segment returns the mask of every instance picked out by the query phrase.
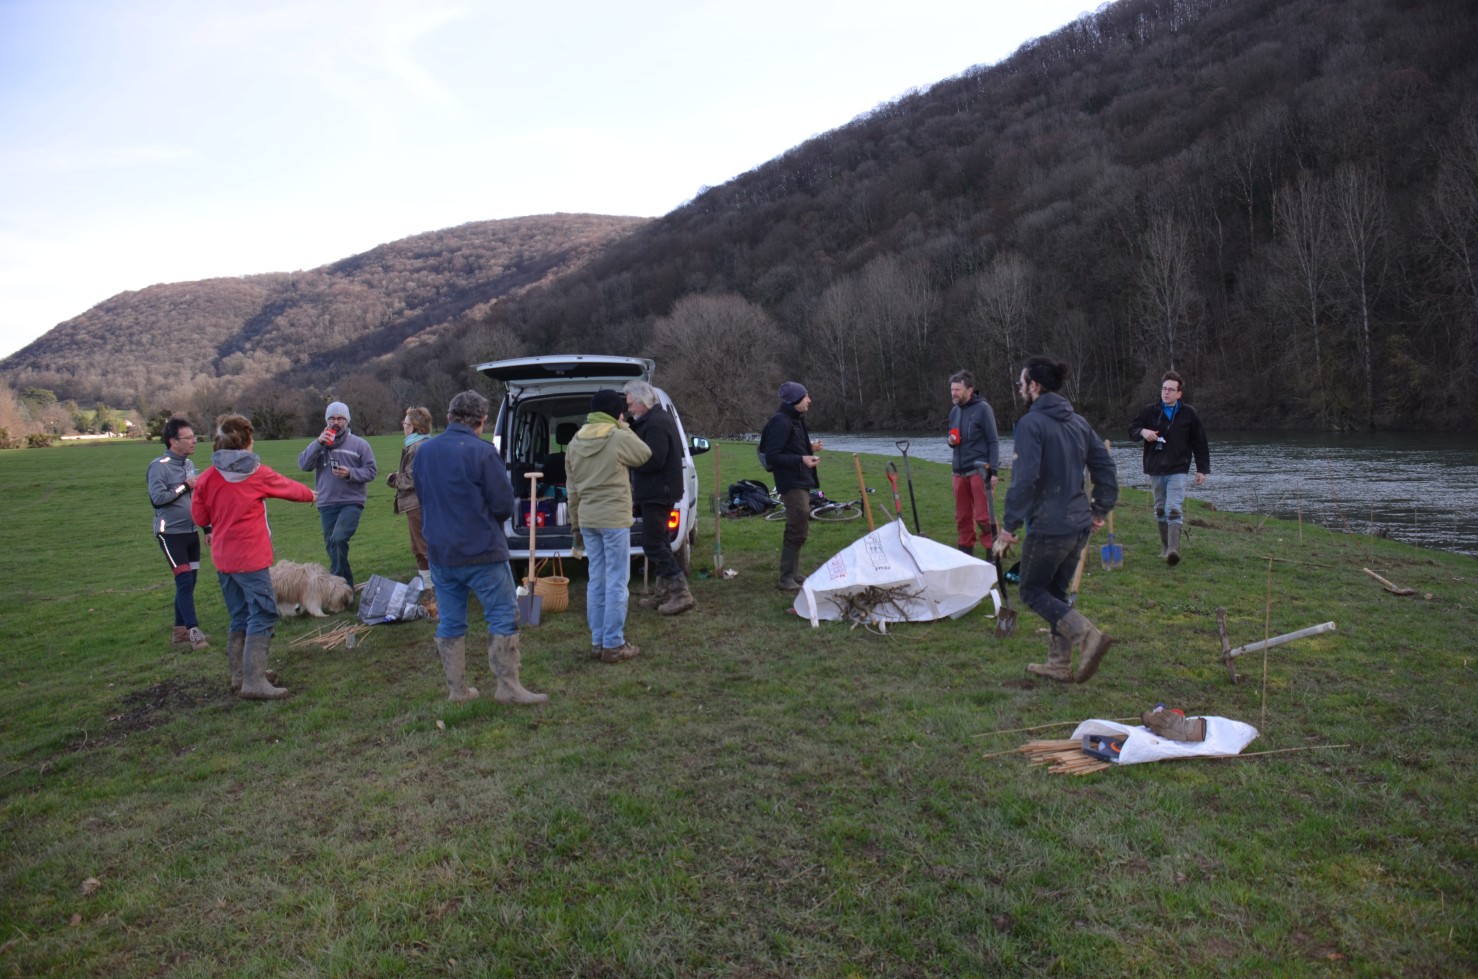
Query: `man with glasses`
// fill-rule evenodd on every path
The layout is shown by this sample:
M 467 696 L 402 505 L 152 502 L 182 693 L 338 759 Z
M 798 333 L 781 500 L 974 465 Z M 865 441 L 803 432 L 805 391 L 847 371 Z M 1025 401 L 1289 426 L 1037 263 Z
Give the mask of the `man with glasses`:
M 1162 547 L 1161 557 L 1171 567 L 1179 563 L 1187 477 L 1193 457 L 1196 469 L 1195 484 L 1201 486 L 1210 473 L 1209 448 L 1206 433 L 1194 408 L 1183 402 L 1184 382 L 1180 374 L 1170 370 L 1162 376 L 1161 399 L 1142 410 L 1129 427 L 1129 437 L 1143 442 L 1143 471 L 1150 479 Z
M 189 421 L 180 417 L 170 417 L 164 424 L 160 437 L 167 449 L 165 454 L 150 462 L 147 472 L 147 486 L 154 509 L 153 531 L 170 567 L 175 584 L 173 646 L 189 646 L 196 651 L 208 649 L 208 638 L 199 627 L 193 596 L 201 559 L 200 539 L 191 516 L 191 496 L 198 477 L 191 457 L 196 448 L 197 438 Z

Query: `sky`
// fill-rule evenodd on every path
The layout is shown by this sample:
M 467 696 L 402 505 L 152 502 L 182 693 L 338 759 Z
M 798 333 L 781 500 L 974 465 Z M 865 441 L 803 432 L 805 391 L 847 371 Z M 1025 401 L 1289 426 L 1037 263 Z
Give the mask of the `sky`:
M 888 101 L 979 65 L 997 63 L 1022 45 L 1096 9 L 1082 0 L 761 0 L 630 0 L 626 3 L 421 0 L 0 0 L 0 358 L 113 295 L 159 283 L 314 268 L 408 236 L 474 221 L 559 212 L 656 216 Z

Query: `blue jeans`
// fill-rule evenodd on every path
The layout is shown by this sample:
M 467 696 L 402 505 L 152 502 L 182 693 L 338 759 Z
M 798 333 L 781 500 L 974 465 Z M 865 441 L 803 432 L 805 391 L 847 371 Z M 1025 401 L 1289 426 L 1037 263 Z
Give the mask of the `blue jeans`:
M 218 572 L 218 579 L 230 620 L 229 632 L 273 636 L 279 614 L 268 568 L 257 571 L 232 573 Z
M 517 633 L 517 611 L 514 581 L 509 563 L 503 561 L 468 565 L 440 565 L 433 562 L 429 567 L 436 591 L 439 617 L 435 634 L 437 638 L 460 638 L 468 632 L 468 594 L 475 594 L 482 606 L 488 634 L 492 636 L 509 636 Z
M 353 588 L 354 580 L 348 557 L 350 540 L 357 530 L 363 510 L 363 504 L 334 504 L 320 508 L 320 518 L 325 545 L 330 564 L 330 574 L 340 576 Z
M 1149 477 L 1153 494 L 1155 511 L 1158 522 L 1178 525 L 1183 523 L 1184 504 L 1188 474 L 1182 473 L 1169 475 L 1157 475 Z
M 1092 530 L 1086 529 L 1075 535 L 1052 536 L 1028 533 L 1022 544 L 1020 570 L 1019 592 L 1023 602 L 1052 626 L 1055 633 L 1058 622 L 1072 609 L 1067 600 L 1080 556 Z
M 625 643 L 624 628 L 629 596 L 628 581 L 630 574 L 630 528 L 585 528 L 581 529 L 588 559 L 587 618 L 593 644 L 605 648 L 619 648 Z

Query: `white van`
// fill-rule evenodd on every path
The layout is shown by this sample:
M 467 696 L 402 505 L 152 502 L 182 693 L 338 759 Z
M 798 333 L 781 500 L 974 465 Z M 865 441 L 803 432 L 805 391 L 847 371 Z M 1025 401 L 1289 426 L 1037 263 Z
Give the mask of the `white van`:
M 618 390 L 634 378 L 651 382 L 656 362 L 643 358 L 579 354 L 528 357 L 478 364 L 476 371 L 507 386 L 491 432 L 520 499 L 519 512 L 504 528 L 514 559 L 528 554 L 530 512 L 534 513 L 536 557 L 569 556 L 572 544 L 567 508 L 561 505 L 564 498 L 564 447 L 585 422 L 593 393 L 603 388 Z M 655 530 L 665 535 L 684 573 L 689 573 L 692 547 L 695 541 L 699 484 L 693 457 L 709 450 L 707 439 L 687 436 L 680 416 L 667 393 L 656 388 L 659 401 L 675 420 L 683 449 L 682 472 L 683 495 L 671 511 L 666 527 Z M 637 515 L 631 534 L 631 556 L 640 557 L 643 537 L 649 531 Z M 531 481 L 526 477 L 535 471 L 545 474 L 538 484 L 538 501 L 532 509 L 528 503 Z

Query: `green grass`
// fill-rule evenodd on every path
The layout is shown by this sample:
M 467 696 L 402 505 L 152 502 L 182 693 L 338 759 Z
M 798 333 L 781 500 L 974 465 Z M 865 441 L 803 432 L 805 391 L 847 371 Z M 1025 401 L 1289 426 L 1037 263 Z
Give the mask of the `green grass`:
M 644 655 L 614 667 L 589 661 L 579 564 L 569 610 L 524 633 L 524 685 L 551 696 L 543 708 L 447 703 L 428 622 L 378 627 L 354 650 L 287 646 L 321 622 L 284 620 L 271 659 L 294 696 L 279 703 L 240 702 L 226 693 L 223 604 L 208 566 L 196 595 L 215 648 L 200 655 L 168 647 L 172 587 L 151 537 L 143 472 L 157 446 L 116 443 L 0 453 L 8 509 L 0 533 L 0 975 L 488 976 L 1469 975 L 1476 973 L 1474 660 L 1478 602 L 1473 559 L 1193 506 L 1184 564 L 1166 569 L 1143 495 L 1128 494 L 1116 518 L 1126 566 L 1109 574 L 1091 560 L 1079 606 L 1120 640 L 1091 684 L 1069 687 L 1028 683 L 1022 667 L 1045 652 L 1040 620 L 1023 608 L 1017 636 L 997 641 L 981 609 L 958 621 L 895 626 L 886 637 L 832 623 L 813 631 L 772 587 L 781 526 L 756 519 L 723 521 L 726 580 L 710 577 L 713 522 L 705 517 L 695 558 L 696 612 L 668 620 L 633 607 L 628 632 Z M 1050 775 L 1008 750 L 1033 737 L 1066 737 L 1071 726 L 1003 735 L 1004 729 L 1136 714 L 1157 700 L 1254 723 L 1263 733 L 1247 750 L 1308 749 L 1263 757 L 1132 766 L 1084 777 Z M 377 484 L 351 554 L 358 576 L 411 574 L 406 530 Z M 1216 610 L 1225 607 L 1234 645 L 1335 619 L 1339 631 L 1268 652 L 1239 659 L 1246 682 L 1233 686 L 1220 662 Z M 315 510 L 274 501 L 270 512 L 278 558 L 323 561 Z M 952 539 L 947 470 L 918 460 L 911 466 L 926 534 Z M 865 531 L 864 522 L 813 527 L 807 569 Z M 725 445 L 723 482 L 761 475 L 747 446 Z M 852 459 L 833 455 L 824 465 L 831 496 L 853 496 Z M 295 476 L 295 442 L 262 445 L 267 463 Z M 1362 567 L 1419 590 L 1405 599 L 1383 592 Z M 478 643 L 470 679 L 490 694 L 493 684 Z M 383 466 L 396 458 L 398 438 L 372 439 Z M 864 463 L 883 509 L 882 459 Z M 708 485 L 713 456 L 697 460 Z

